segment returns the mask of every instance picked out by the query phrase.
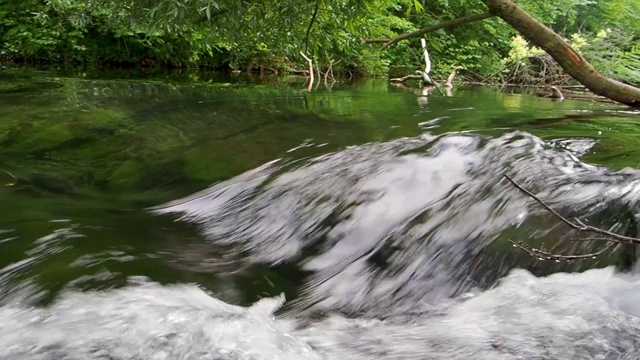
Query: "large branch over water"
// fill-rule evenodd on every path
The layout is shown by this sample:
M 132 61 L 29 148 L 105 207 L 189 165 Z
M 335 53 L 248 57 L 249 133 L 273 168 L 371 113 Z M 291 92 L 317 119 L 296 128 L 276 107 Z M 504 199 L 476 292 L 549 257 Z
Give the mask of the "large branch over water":
M 640 89 L 606 77 L 600 73 L 568 44 L 563 38 L 537 20 L 515 4 L 512 0 L 483 0 L 492 13 L 505 21 L 532 43 L 545 51 L 570 75 L 594 93 L 631 106 L 640 107 Z
M 465 24 L 482 20 L 489 18 L 496 15 L 486 11 L 485 13 L 477 14 L 459 18 L 447 21 L 431 26 L 420 29 L 419 30 L 403 34 L 391 39 L 379 39 L 363 40 L 362 44 L 384 43 L 381 48 L 382 51 L 386 48 L 403 40 L 421 36 L 427 33 L 433 32 L 440 29 Z

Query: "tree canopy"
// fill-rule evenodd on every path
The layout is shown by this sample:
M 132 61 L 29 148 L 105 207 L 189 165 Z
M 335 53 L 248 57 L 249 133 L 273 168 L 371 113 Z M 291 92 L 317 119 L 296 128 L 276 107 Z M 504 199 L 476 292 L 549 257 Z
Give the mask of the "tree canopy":
M 323 67 L 340 58 L 339 70 L 363 74 L 382 75 L 413 68 L 420 63 L 421 50 L 417 42 L 403 42 L 382 53 L 376 46 L 361 44 L 362 39 L 389 38 L 445 21 L 488 11 L 481 0 L 297 0 L 285 1 L 194 0 L 24 0 L 0 3 L 0 57 L 6 61 L 36 61 L 104 64 L 136 64 L 140 62 L 157 66 L 193 66 L 228 67 L 241 70 L 271 69 L 276 70 L 302 69 L 305 65 L 298 52 L 303 51 Z M 640 33 L 640 0 L 518 0 L 518 5 L 573 43 L 588 60 L 604 73 L 632 83 L 640 83 L 640 46 L 636 44 Z M 499 19 L 493 18 L 463 26 L 438 30 L 427 35 L 435 72 L 444 74 L 453 66 L 459 65 L 485 78 L 508 71 L 508 64 L 522 63 L 519 69 L 536 68 L 536 48 L 517 39 L 517 32 Z

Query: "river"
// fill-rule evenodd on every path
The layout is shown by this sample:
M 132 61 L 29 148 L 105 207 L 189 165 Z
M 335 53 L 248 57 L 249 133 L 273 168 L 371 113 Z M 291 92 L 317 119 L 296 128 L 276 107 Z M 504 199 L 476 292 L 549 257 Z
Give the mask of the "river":
M 602 248 L 602 241 L 573 241 L 587 236 L 574 231 L 502 178 L 507 174 L 567 217 L 577 217 L 597 227 L 638 237 L 640 181 L 640 112 L 622 106 L 584 101 L 554 101 L 513 90 L 457 85 L 448 96 L 395 87 L 380 79 L 347 81 L 307 91 L 300 77 L 197 73 L 156 73 L 5 69 L 0 72 L 0 286 L 0 359 L 591 359 L 635 359 L 640 357 L 640 288 L 635 249 L 623 245 L 595 259 L 559 262 L 535 258 L 510 243 L 517 240 L 561 254 L 588 253 Z

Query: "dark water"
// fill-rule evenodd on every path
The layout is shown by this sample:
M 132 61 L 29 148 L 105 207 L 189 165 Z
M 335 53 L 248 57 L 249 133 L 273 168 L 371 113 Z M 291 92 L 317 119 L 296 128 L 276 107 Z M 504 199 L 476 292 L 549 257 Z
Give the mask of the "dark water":
M 635 249 L 619 247 L 604 256 L 579 262 L 558 263 L 531 258 L 508 241 L 523 241 L 562 253 L 587 253 L 603 246 L 599 241 L 570 241 L 578 236 L 501 178 L 507 173 L 567 216 L 577 216 L 594 225 L 637 237 L 640 187 L 640 113 L 621 106 L 589 102 L 555 101 L 488 88 L 457 87 L 447 96 L 393 87 L 381 80 L 339 83 L 305 92 L 302 79 L 231 75 L 192 74 L 167 76 L 118 73 L 95 74 L 8 70 L 0 73 L 0 264 L 0 359 L 467 359 L 634 359 L 640 357 L 640 280 L 634 272 Z

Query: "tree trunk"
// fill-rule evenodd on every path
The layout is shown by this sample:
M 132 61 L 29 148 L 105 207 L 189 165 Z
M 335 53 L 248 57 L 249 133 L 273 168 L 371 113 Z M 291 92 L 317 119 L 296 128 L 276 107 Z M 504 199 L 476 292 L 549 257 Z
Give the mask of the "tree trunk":
M 570 75 L 594 93 L 631 106 L 640 107 L 640 89 L 606 77 L 600 73 L 579 54 L 561 37 L 552 30 L 541 23 L 515 4 L 512 0 L 483 0 L 491 12 L 505 21 L 531 42 L 545 51 Z

